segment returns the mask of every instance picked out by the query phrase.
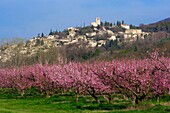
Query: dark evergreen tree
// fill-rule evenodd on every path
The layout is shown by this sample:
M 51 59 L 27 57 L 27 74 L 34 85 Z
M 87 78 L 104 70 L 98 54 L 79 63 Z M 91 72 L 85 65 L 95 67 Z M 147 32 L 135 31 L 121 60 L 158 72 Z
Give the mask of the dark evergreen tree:
M 121 22 L 119 21 L 117 21 L 117 26 L 121 26 Z
M 54 34 L 52 29 L 51 28 L 49 35 L 53 35 Z
M 40 36 L 40 32 L 37 37 L 39 38 Z
M 111 28 L 113 25 L 111 22 L 110 24 Z
M 59 33 L 57 29 L 54 34 L 58 34 Z
M 42 32 L 41 37 L 44 37 L 44 33 L 43 34 Z
M 125 24 L 124 20 L 122 20 L 122 24 Z
M 105 23 L 101 22 L 101 26 L 105 25 L 103 24 Z
M 84 21 L 83 27 L 87 26 L 86 25 Z

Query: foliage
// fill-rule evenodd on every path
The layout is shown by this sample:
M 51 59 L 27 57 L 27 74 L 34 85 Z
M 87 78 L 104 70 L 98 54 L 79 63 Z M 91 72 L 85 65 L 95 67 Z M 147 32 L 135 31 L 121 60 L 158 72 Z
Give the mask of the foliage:
M 166 43 L 170 42 L 170 38 L 165 38 L 161 39 L 158 43 L 157 41 L 157 44 L 162 46 L 163 45 Z
M 139 28 L 131 24 L 130 27 L 130 29 L 137 29 Z
M 170 20 L 168 17 L 168 19 L 160 21 L 160 22 L 155 23 L 147 25 L 144 25 L 142 24 L 138 27 L 142 28 L 143 31 L 152 32 L 164 31 L 168 33 L 170 33 Z
M 116 25 L 119 26 L 121 26 L 121 21 L 117 21 Z
M 119 47 L 118 42 L 117 40 L 112 41 L 114 40 L 111 40 L 107 41 L 104 47 L 106 48 L 106 50 L 111 52 L 112 54 L 113 50 L 117 50 L 120 49 L 120 45 Z
M 87 26 L 83 28 L 80 28 L 80 31 L 79 29 L 78 34 L 83 35 L 87 34 L 85 33 L 89 33 L 93 32 L 93 27 Z

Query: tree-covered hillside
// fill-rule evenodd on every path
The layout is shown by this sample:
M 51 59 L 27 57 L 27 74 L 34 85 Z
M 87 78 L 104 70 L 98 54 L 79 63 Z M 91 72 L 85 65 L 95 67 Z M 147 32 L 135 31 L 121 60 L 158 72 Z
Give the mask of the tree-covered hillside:
M 139 26 L 143 31 L 149 32 L 153 32 L 164 31 L 170 33 L 170 18 L 169 18 L 162 20 L 158 22 L 146 25 L 142 24 Z

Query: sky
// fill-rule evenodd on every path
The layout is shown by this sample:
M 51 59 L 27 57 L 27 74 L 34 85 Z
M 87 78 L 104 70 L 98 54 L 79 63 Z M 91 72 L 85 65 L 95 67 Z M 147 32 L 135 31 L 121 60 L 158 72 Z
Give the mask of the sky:
M 38 35 L 38 33 L 42 34 L 42 32 L 46 35 L 48 35 L 51 29 L 61 31 L 69 27 L 81 26 L 85 23 L 86 25 L 90 25 L 90 22 L 94 22 L 96 17 L 100 17 L 102 21 L 116 22 L 118 19 L 119 21 L 124 20 L 128 24 L 132 24 L 137 26 L 142 23 L 144 24 L 153 23 L 166 18 L 170 17 L 170 10 L 169 3 L 170 5 L 170 0 L 0 0 L 0 41 L 9 38 L 13 38 L 17 37 L 24 38 L 28 39 Z

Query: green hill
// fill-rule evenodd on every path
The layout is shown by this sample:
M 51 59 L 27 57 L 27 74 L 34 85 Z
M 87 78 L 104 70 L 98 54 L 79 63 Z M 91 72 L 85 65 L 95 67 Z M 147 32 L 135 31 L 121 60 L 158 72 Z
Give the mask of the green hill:
M 144 31 L 147 32 L 155 32 L 164 31 L 170 33 L 170 18 L 168 18 L 163 20 L 162 20 L 155 23 L 150 24 L 146 25 L 141 24 L 139 27 Z

